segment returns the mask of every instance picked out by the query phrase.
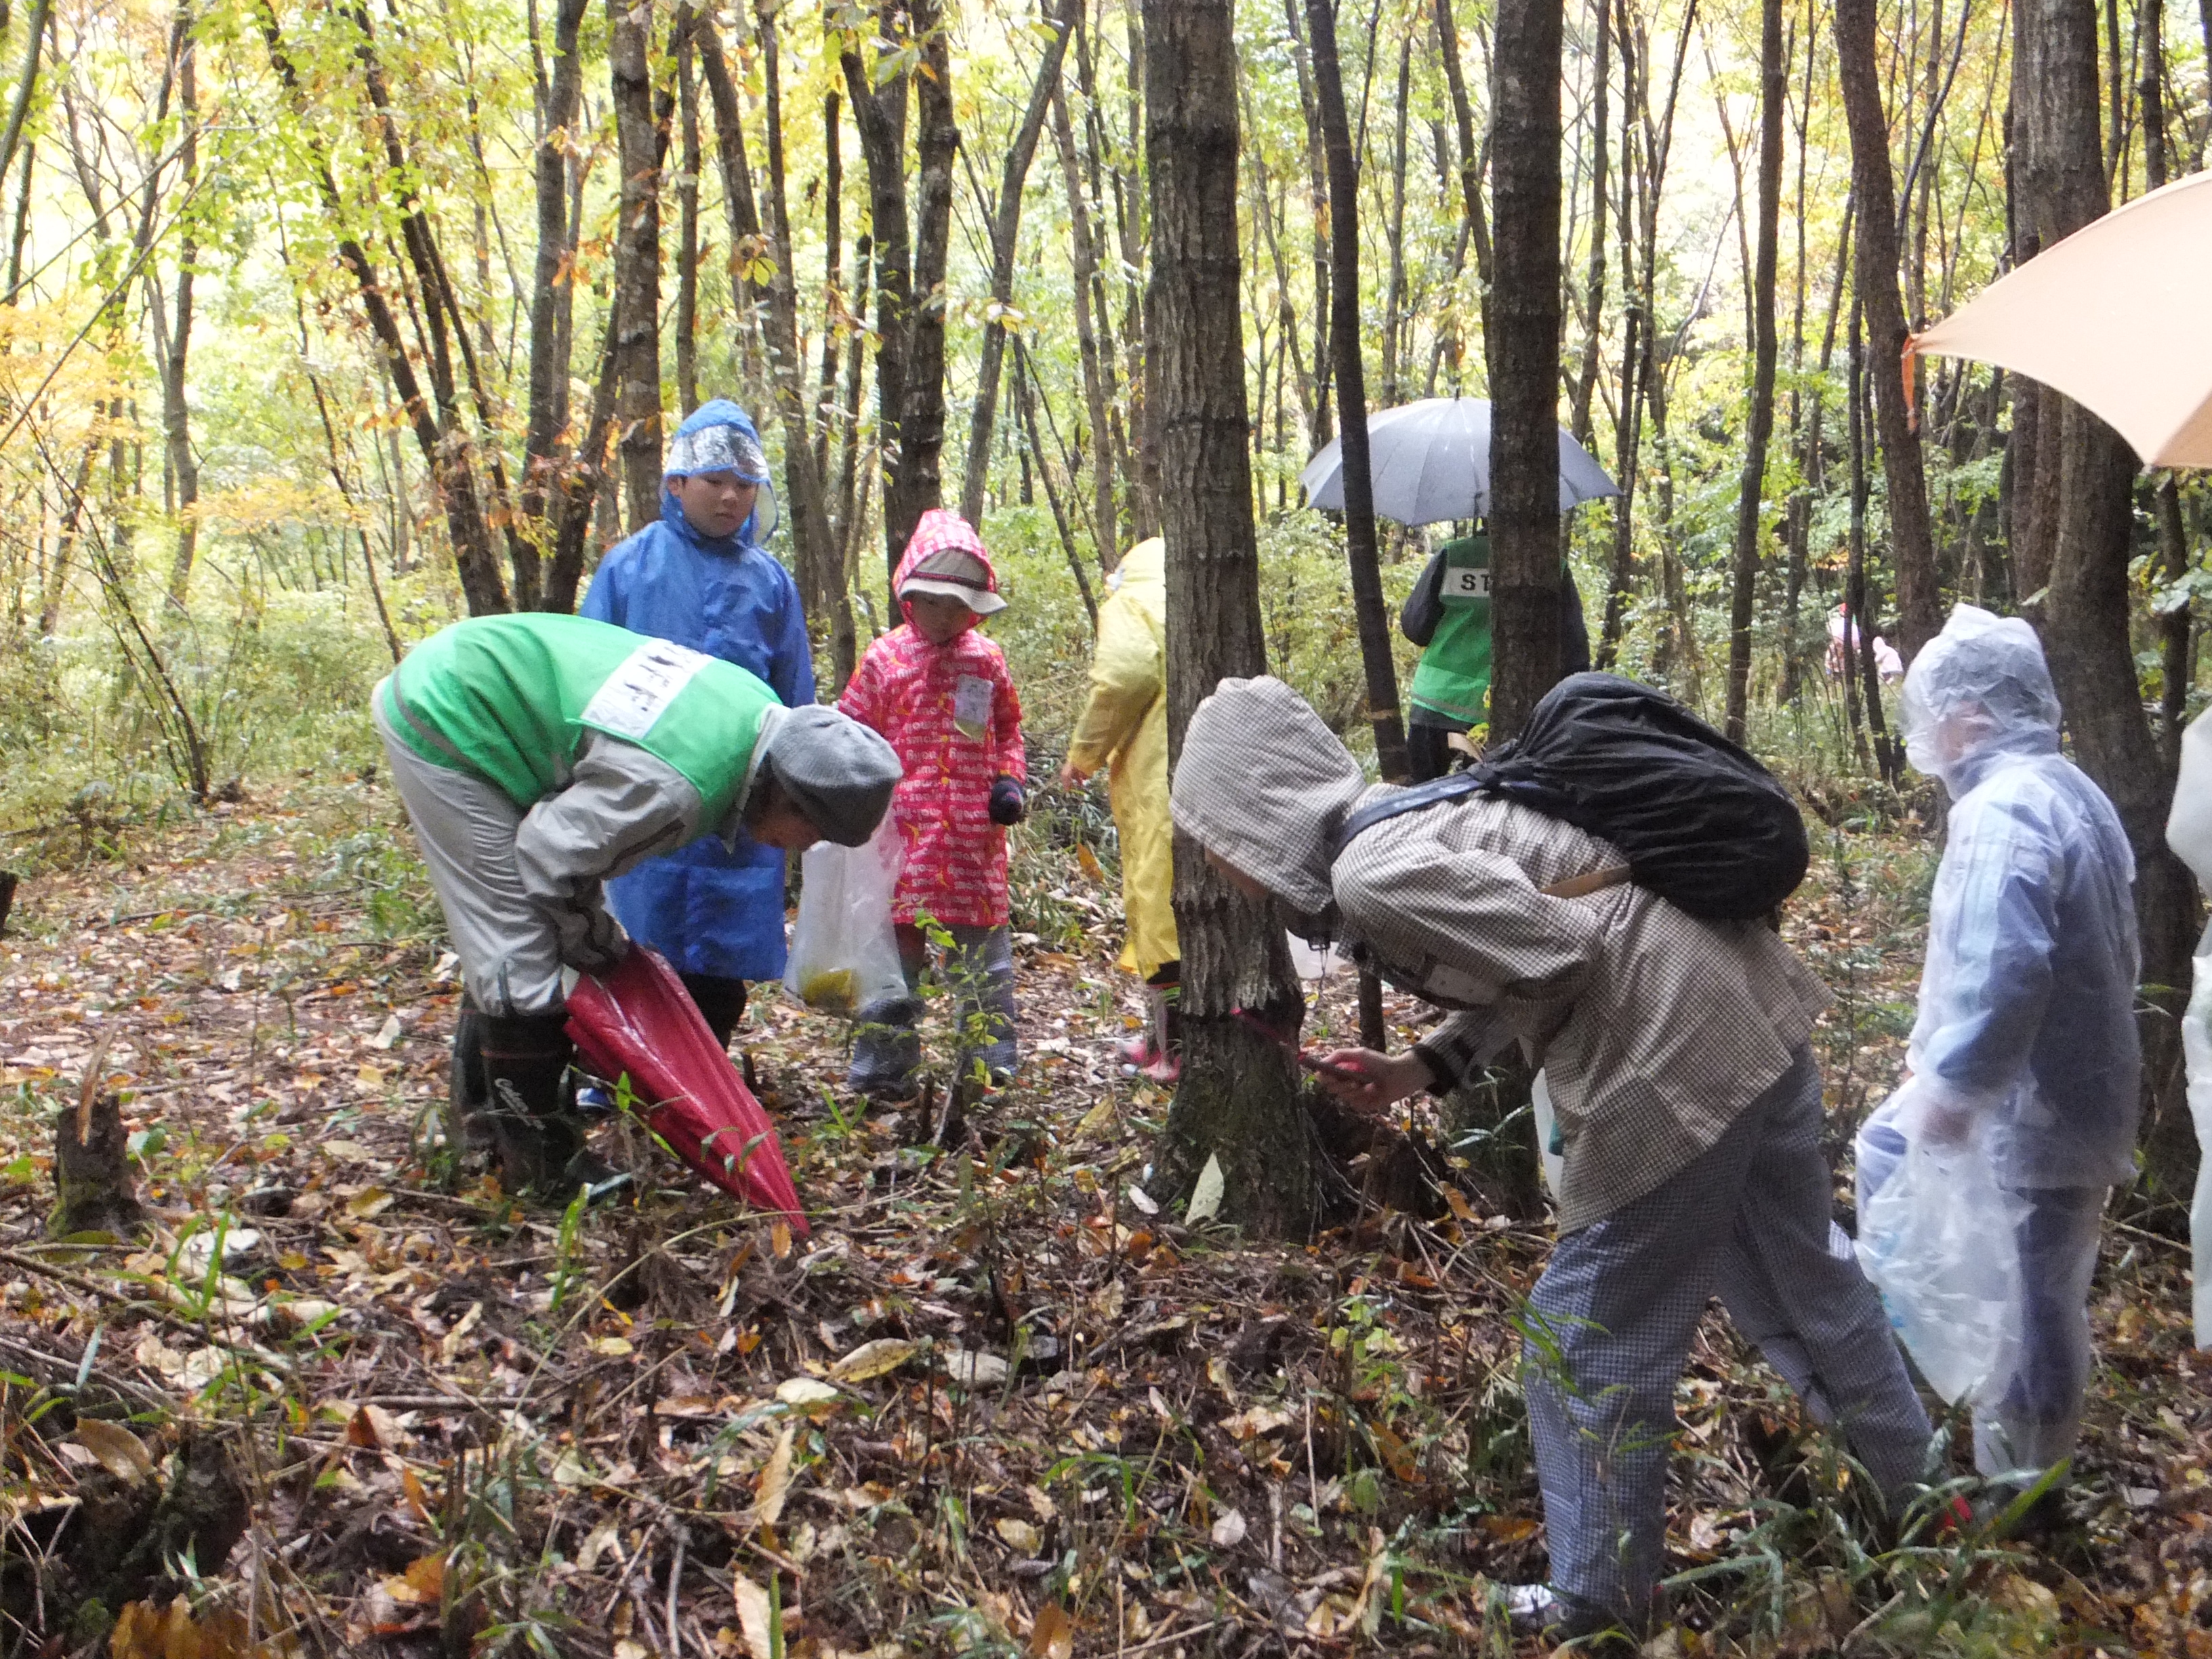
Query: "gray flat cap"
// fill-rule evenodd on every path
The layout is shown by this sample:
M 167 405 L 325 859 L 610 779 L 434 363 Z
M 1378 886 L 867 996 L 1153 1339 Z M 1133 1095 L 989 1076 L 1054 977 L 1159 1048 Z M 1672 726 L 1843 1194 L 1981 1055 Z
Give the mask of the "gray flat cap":
M 826 840 L 855 848 L 869 842 L 881 821 L 903 771 L 896 753 L 884 736 L 829 706 L 811 704 L 787 710 L 767 733 L 764 766 Z

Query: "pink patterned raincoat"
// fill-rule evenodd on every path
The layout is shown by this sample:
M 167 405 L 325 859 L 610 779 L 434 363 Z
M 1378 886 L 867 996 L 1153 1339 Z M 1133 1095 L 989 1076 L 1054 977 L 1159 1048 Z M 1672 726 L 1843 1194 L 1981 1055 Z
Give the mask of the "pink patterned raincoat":
M 908 622 L 870 646 L 839 701 L 841 711 L 881 732 L 898 752 L 905 769 L 891 807 L 904 841 L 905 863 L 894 903 L 894 921 L 908 925 L 924 914 L 947 926 L 1000 927 L 1008 921 L 1006 835 L 988 817 L 994 780 L 1006 775 L 1027 786 L 1019 700 L 1000 647 L 970 627 L 944 646 L 932 644 Z M 902 586 L 920 560 L 949 545 L 962 548 L 991 567 L 978 533 L 955 513 L 938 508 L 923 515 L 896 572 L 894 587 Z

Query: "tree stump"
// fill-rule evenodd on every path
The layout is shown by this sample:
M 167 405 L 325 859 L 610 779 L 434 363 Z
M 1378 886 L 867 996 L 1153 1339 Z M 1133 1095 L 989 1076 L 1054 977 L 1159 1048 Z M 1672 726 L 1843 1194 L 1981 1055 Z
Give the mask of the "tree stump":
M 91 1231 L 128 1237 L 140 1226 L 143 1218 L 131 1169 L 126 1133 L 119 1114 L 118 1097 L 98 1091 L 98 1066 L 89 1069 L 78 1110 L 64 1113 L 56 1122 L 55 1168 L 58 1202 L 47 1222 L 49 1236 L 59 1238 Z
M 0 936 L 4 936 L 7 923 L 20 880 L 19 875 L 15 872 L 0 871 Z

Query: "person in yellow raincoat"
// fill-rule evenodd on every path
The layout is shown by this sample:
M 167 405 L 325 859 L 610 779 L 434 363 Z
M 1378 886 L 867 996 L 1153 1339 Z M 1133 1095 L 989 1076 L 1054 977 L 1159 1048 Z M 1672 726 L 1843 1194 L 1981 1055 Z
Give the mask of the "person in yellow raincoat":
M 1171 898 L 1172 875 L 1165 684 L 1165 613 L 1164 542 L 1155 537 L 1131 548 L 1109 578 L 1110 593 L 1101 608 L 1088 701 L 1073 734 L 1060 779 L 1063 787 L 1077 787 L 1103 764 L 1110 768 L 1109 799 L 1120 840 L 1126 927 L 1121 967 L 1145 979 L 1152 1012 L 1150 1027 L 1123 1048 L 1123 1059 L 1163 1081 L 1174 1081 L 1181 1065 L 1175 1006 L 1181 965 Z

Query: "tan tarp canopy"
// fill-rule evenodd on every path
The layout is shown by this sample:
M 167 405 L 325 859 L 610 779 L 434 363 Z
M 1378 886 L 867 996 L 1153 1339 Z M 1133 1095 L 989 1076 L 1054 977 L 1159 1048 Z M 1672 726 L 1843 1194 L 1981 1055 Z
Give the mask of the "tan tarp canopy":
M 2136 200 L 2093 222 L 1999 280 L 1962 309 L 1908 342 L 1907 353 L 1968 358 L 1999 366 L 2054 387 L 2095 412 L 2120 432 L 2148 465 L 2212 467 L 2212 171 L 2191 175 Z

